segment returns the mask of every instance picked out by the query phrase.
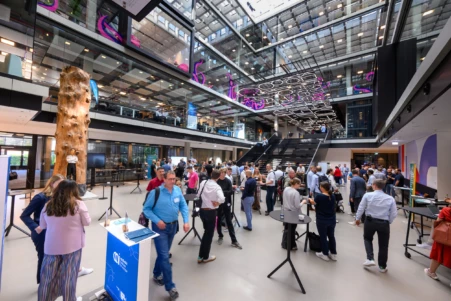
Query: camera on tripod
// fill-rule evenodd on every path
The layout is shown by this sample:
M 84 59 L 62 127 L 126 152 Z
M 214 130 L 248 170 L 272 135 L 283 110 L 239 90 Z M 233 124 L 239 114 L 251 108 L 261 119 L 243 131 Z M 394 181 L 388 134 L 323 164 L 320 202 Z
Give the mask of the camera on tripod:
M 195 199 L 194 197 L 193 203 L 194 201 L 194 206 L 192 214 L 192 217 L 196 217 L 199 216 L 200 209 L 202 204 L 202 200 L 201 197 L 196 197 Z

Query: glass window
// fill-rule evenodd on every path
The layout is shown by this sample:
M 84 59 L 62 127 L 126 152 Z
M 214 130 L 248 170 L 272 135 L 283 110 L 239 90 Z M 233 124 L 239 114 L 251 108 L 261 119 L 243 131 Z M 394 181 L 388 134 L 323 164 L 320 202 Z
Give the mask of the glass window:
M 180 0 L 176 1 L 172 0 L 168 2 L 170 2 L 174 8 L 190 20 L 193 20 L 193 6 L 194 0 Z
M 132 44 L 153 56 L 157 57 L 179 69 L 185 72 L 189 72 L 190 46 L 190 31 L 159 8 L 157 8 L 140 22 L 132 20 L 132 36 L 133 34 Z M 166 24 L 164 20 L 168 21 Z

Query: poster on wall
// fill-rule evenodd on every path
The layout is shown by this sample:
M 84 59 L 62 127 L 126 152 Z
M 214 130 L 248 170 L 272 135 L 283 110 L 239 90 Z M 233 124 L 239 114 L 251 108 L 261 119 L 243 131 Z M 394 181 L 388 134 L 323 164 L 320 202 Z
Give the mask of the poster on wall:
M 416 180 L 417 182 L 416 173 L 416 164 L 412 163 L 410 165 L 410 193 L 409 198 L 410 202 L 410 206 L 413 206 L 414 204 L 414 200 L 413 202 L 412 196 L 415 195 L 416 187 Z
M 197 121 L 198 123 L 197 116 L 197 109 L 195 105 L 193 103 L 189 102 L 188 105 L 188 113 L 187 128 L 197 130 Z
M 241 139 L 245 139 L 245 124 L 243 123 L 237 123 L 235 126 L 235 137 Z

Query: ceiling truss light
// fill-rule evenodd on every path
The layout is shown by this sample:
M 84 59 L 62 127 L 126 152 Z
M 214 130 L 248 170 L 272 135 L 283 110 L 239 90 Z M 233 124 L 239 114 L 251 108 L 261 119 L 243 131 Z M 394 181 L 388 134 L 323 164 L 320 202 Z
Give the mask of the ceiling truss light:
M 392 145 L 399 145 L 399 142 L 394 141 L 393 140 Z
M 385 29 L 386 26 L 384 25 L 380 27 L 381 30 Z
M 87 48 L 84 49 L 85 52 L 89 52 L 89 49 Z
M 340 8 L 344 5 L 340 4 L 339 4 L 338 3 L 337 8 Z
M 324 45 L 320 45 L 319 47 L 320 49 L 324 48 Z
M 426 16 L 431 14 L 435 11 L 434 10 L 430 10 L 425 12 L 424 11 L 423 16 Z
M 340 39 L 336 41 L 338 42 L 336 43 L 340 43 L 344 40 Z
M 324 12 L 322 10 L 320 13 L 319 11 L 319 16 L 325 15 L 324 14 Z
M 363 74 L 363 71 L 358 71 L 357 74 Z
M 12 41 L 2 38 L 1 37 L 0 42 L 1 42 L 8 45 L 13 46 L 15 46 L 15 43 Z
M 3 52 L 2 50 L 1 55 L 5 56 L 9 54 L 7 52 Z
M 337 75 L 337 78 L 342 78 L 342 75 Z
M 126 95 L 126 92 L 121 91 L 119 94 L 124 95 Z

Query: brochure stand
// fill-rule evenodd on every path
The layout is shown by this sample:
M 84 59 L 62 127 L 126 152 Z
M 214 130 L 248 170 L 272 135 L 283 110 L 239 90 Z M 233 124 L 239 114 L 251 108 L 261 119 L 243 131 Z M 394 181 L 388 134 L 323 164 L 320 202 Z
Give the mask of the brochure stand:
M 108 231 L 107 236 L 106 267 L 105 272 L 105 282 L 104 287 L 106 291 L 114 301 L 127 301 L 150 300 L 149 287 L 150 287 L 152 266 L 151 257 L 151 252 L 152 238 L 157 237 L 158 233 L 137 243 L 127 239 L 123 231 L 123 226 L 126 222 L 126 218 L 110 221 L 109 226 L 104 227 L 104 222 L 100 225 Z M 128 219 L 127 225 L 130 232 L 145 228 L 134 221 Z

